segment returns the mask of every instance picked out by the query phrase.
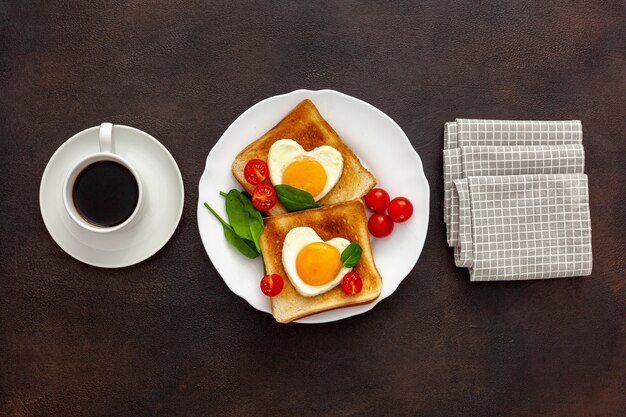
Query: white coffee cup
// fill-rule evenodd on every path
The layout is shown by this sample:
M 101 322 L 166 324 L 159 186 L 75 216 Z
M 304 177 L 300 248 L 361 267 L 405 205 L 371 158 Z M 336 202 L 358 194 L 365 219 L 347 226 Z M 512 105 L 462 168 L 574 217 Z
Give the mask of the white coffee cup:
M 63 185 L 63 201 L 68 214 L 76 224 L 87 230 L 98 233 L 110 233 L 127 227 L 137 220 L 142 206 L 143 198 L 142 183 L 140 177 L 137 172 L 133 167 L 126 159 L 115 153 L 115 142 L 113 134 L 113 124 L 109 123 L 104 123 L 100 125 L 99 134 L 99 142 L 100 152 L 94 153 L 87 156 L 82 159 L 70 169 Z M 81 215 L 74 202 L 74 185 L 78 177 L 86 168 L 95 163 L 106 161 L 115 162 L 123 166 L 133 175 L 138 187 L 138 197 L 136 206 L 132 214 L 121 223 L 111 226 L 102 226 L 91 222 Z

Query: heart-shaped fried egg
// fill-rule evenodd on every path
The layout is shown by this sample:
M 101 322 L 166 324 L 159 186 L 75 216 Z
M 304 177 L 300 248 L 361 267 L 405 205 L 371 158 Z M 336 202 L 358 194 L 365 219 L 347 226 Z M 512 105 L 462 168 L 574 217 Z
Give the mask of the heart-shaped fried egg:
M 271 181 L 274 185 L 281 184 L 286 184 L 309 192 L 316 201 L 324 197 L 337 183 L 343 171 L 343 158 L 340 152 L 331 146 L 325 145 L 315 148 L 308 152 L 299 144 L 291 139 L 280 139 L 272 144 L 269 151 L 268 160 Z
M 347 239 L 336 237 L 324 242 L 311 227 L 297 227 L 290 230 L 285 237 L 282 250 L 282 261 L 284 269 L 290 281 L 298 292 L 305 297 L 311 297 L 328 291 L 340 283 L 344 275 L 353 269 L 342 266 L 340 255 L 350 243 Z

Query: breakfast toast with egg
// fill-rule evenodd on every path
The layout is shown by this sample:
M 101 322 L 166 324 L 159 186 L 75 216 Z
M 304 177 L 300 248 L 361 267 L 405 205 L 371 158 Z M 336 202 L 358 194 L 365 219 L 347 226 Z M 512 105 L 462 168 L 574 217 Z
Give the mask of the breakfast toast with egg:
M 278 322 L 287 323 L 319 312 L 371 302 L 379 296 L 382 288 L 382 279 L 375 265 L 372 253 L 364 203 L 358 199 L 312 209 L 266 218 L 264 231 L 259 240 L 267 274 L 278 274 L 283 278 L 284 288 L 278 295 L 271 297 L 272 313 Z M 297 291 L 286 273 L 283 263 L 283 243 L 288 232 L 297 227 L 311 227 L 324 242 L 339 236 L 351 242 L 357 242 L 363 250 L 361 257 L 352 270 L 361 277 L 363 284 L 361 292 L 357 294 L 345 294 L 340 284 L 326 292 L 310 297 L 305 297 Z
M 236 157 L 232 165 L 233 175 L 246 191 L 253 193 L 254 186 L 246 181 L 244 174 L 244 168 L 251 159 L 259 159 L 267 163 L 270 146 L 280 139 L 293 139 L 303 147 L 307 152 L 324 145 L 332 146 L 343 156 L 343 171 L 338 181 L 328 193 L 317 202 L 322 205 L 332 204 L 360 198 L 376 185 L 376 179 L 361 163 L 359 159 L 343 141 L 321 115 L 311 100 L 305 99 L 287 114 L 279 123 L 258 139 L 242 150 Z M 278 201 L 273 208 L 266 212 L 270 216 L 287 213 L 287 209 Z M 268 178 L 265 183 L 270 183 Z

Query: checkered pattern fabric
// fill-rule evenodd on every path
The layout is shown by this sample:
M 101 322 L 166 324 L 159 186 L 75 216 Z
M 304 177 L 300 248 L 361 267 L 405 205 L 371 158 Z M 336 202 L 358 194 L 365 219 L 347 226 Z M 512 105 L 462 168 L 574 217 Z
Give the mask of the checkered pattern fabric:
M 459 212 L 459 220 L 458 224 L 459 230 L 459 240 L 458 245 L 454 247 L 455 263 L 457 267 L 471 267 L 473 260 L 473 247 L 471 225 L 472 227 L 471 218 L 470 199 L 469 188 L 467 179 L 453 180 L 458 196 L 460 209 Z
M 450 151 L 467 146 L 502 146 L 582 144 L 582 126 L 580 120 L 562 121 L 527 121 L 464 119 L 456 119 L 456 121 L 444 123 L 444 222 L 450 224 L 451 215 L 452 181 L 463 176 L 458 176 L 461 160 L 459 154 Z M 457 246 L 458 225 L 455 223 L 447 227 L 447 239 L 450 246 Z M 450 158 L 451 165 L 447 168 L 446 158 Z
M 447 224 L 447 241 L 454 249 L 455 265 L 470 268 L 470 279 L 474 281 L 534 279 L 589 275 L 592 267 L 587 178 L 584 174 L 584 150 L 582 146 L 582 127 L 580 121 L 511 121 L 458 119 L 444 125 L 444 220 Z
M 471 230 L 470 245 L 464 249 L 463 244 L 468 240 L 463 236 L 459 253 L 464 255 L 459 261 L 470 268 L 470 280 L 476 281 L 535 279 L 590 275 L 592 268 L 591 231 L 588 199 L 587 176 L 583 174 L 559 174 L 555 175 L 532 175 L 469 177 L 460 187 L 462 211 L 465 215 L 461 216 L 462 230 Z
M 452 181 L 455 179 L 460 179 L 459 173 L 461 172 L 461 149 L 456 148 L 454 149 L 445 149 L 443 152 L 444 165 L 443 169 L 444 175 L 444 222 L 448 223 L 450 218 L 450 206 L 452 186 Z
M 582 143 L 582 126 L 580 120 L 562 121 L 522 121 L 498 120 L 456 119 L 456 138 L 458 147 L 478 145 L 504 146 L 519 145 L 547 145 L 578 144 Z
M 444 126 L 444 149 L 453 149 L 458 147 L 457 140 L 457 126 L 456 122 L 447 122 Z
M 573 144 L 571 145 L 518 146 L 470 146 L 444 151 L 456 156 L 447 160 L 449 166 L 445 169 L 452 181 L 471 176 L 487 176 L 510 175 L 541 174 L 584 173 L 584 150 L 582 144 Z M 459 219 L 459 208 L 458 195 L 454 187 L 450 187 L 449 195 L 448 243 L 452 246 L 458 245 Z

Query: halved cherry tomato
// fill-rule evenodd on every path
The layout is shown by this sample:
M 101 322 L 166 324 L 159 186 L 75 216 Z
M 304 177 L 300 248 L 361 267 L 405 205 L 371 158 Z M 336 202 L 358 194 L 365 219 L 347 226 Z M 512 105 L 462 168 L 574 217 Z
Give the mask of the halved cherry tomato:
M 361 292 L 363 283 L 361 277 L 356 273 L 351 271 L 351 272 L 346 273 L 342 279 L 341 284 L 342 290 L 347 294 L 357 294 Z
M 258 185 L 262 183 L 267 178 L 269 174 L 269 170 L 267 164 L 263 161 L 259 159 L 251 159 L 246 165 L 244 169 L 244 176 L 249 183 L 253 185 Z
M 399 223 L 403 222 L 409 219 L 413 213 L 413 207 L 410 201 L 404 197 L 397 197 L 392 200 L 389 205 L 388 209 L 388 213 L 391 218 L 394 222 Z
M 276 296 L 282 291 L 284 284 L 283 280 L 281 276 L 277 274 L 268 274 L 263 277 L 260 283 L 260 287 L 263 293 L 267 296 Z
M 255 208 L 260 211 L 265 211 L 269 210 L 275 206 L 277 199 L 276 193 L 273 187 L 269 185 L 258 185 L 253 191 L 251 196 L 251 200 Z
M 390 217 L 385 214 L 381 213 L 374 213 L 370 218 L 368 222 L 368 227 L 371 234 L 377 238 L 381 238 L 390 235 L 394 228 L 394 224 Z
M 386 210 L 390 200 L 389 194 L 385 190 L 381 188 L 374 188 L 367 193 L 365 197 L 365 203 L 369 209 L 375 212 L 381 213 Z

